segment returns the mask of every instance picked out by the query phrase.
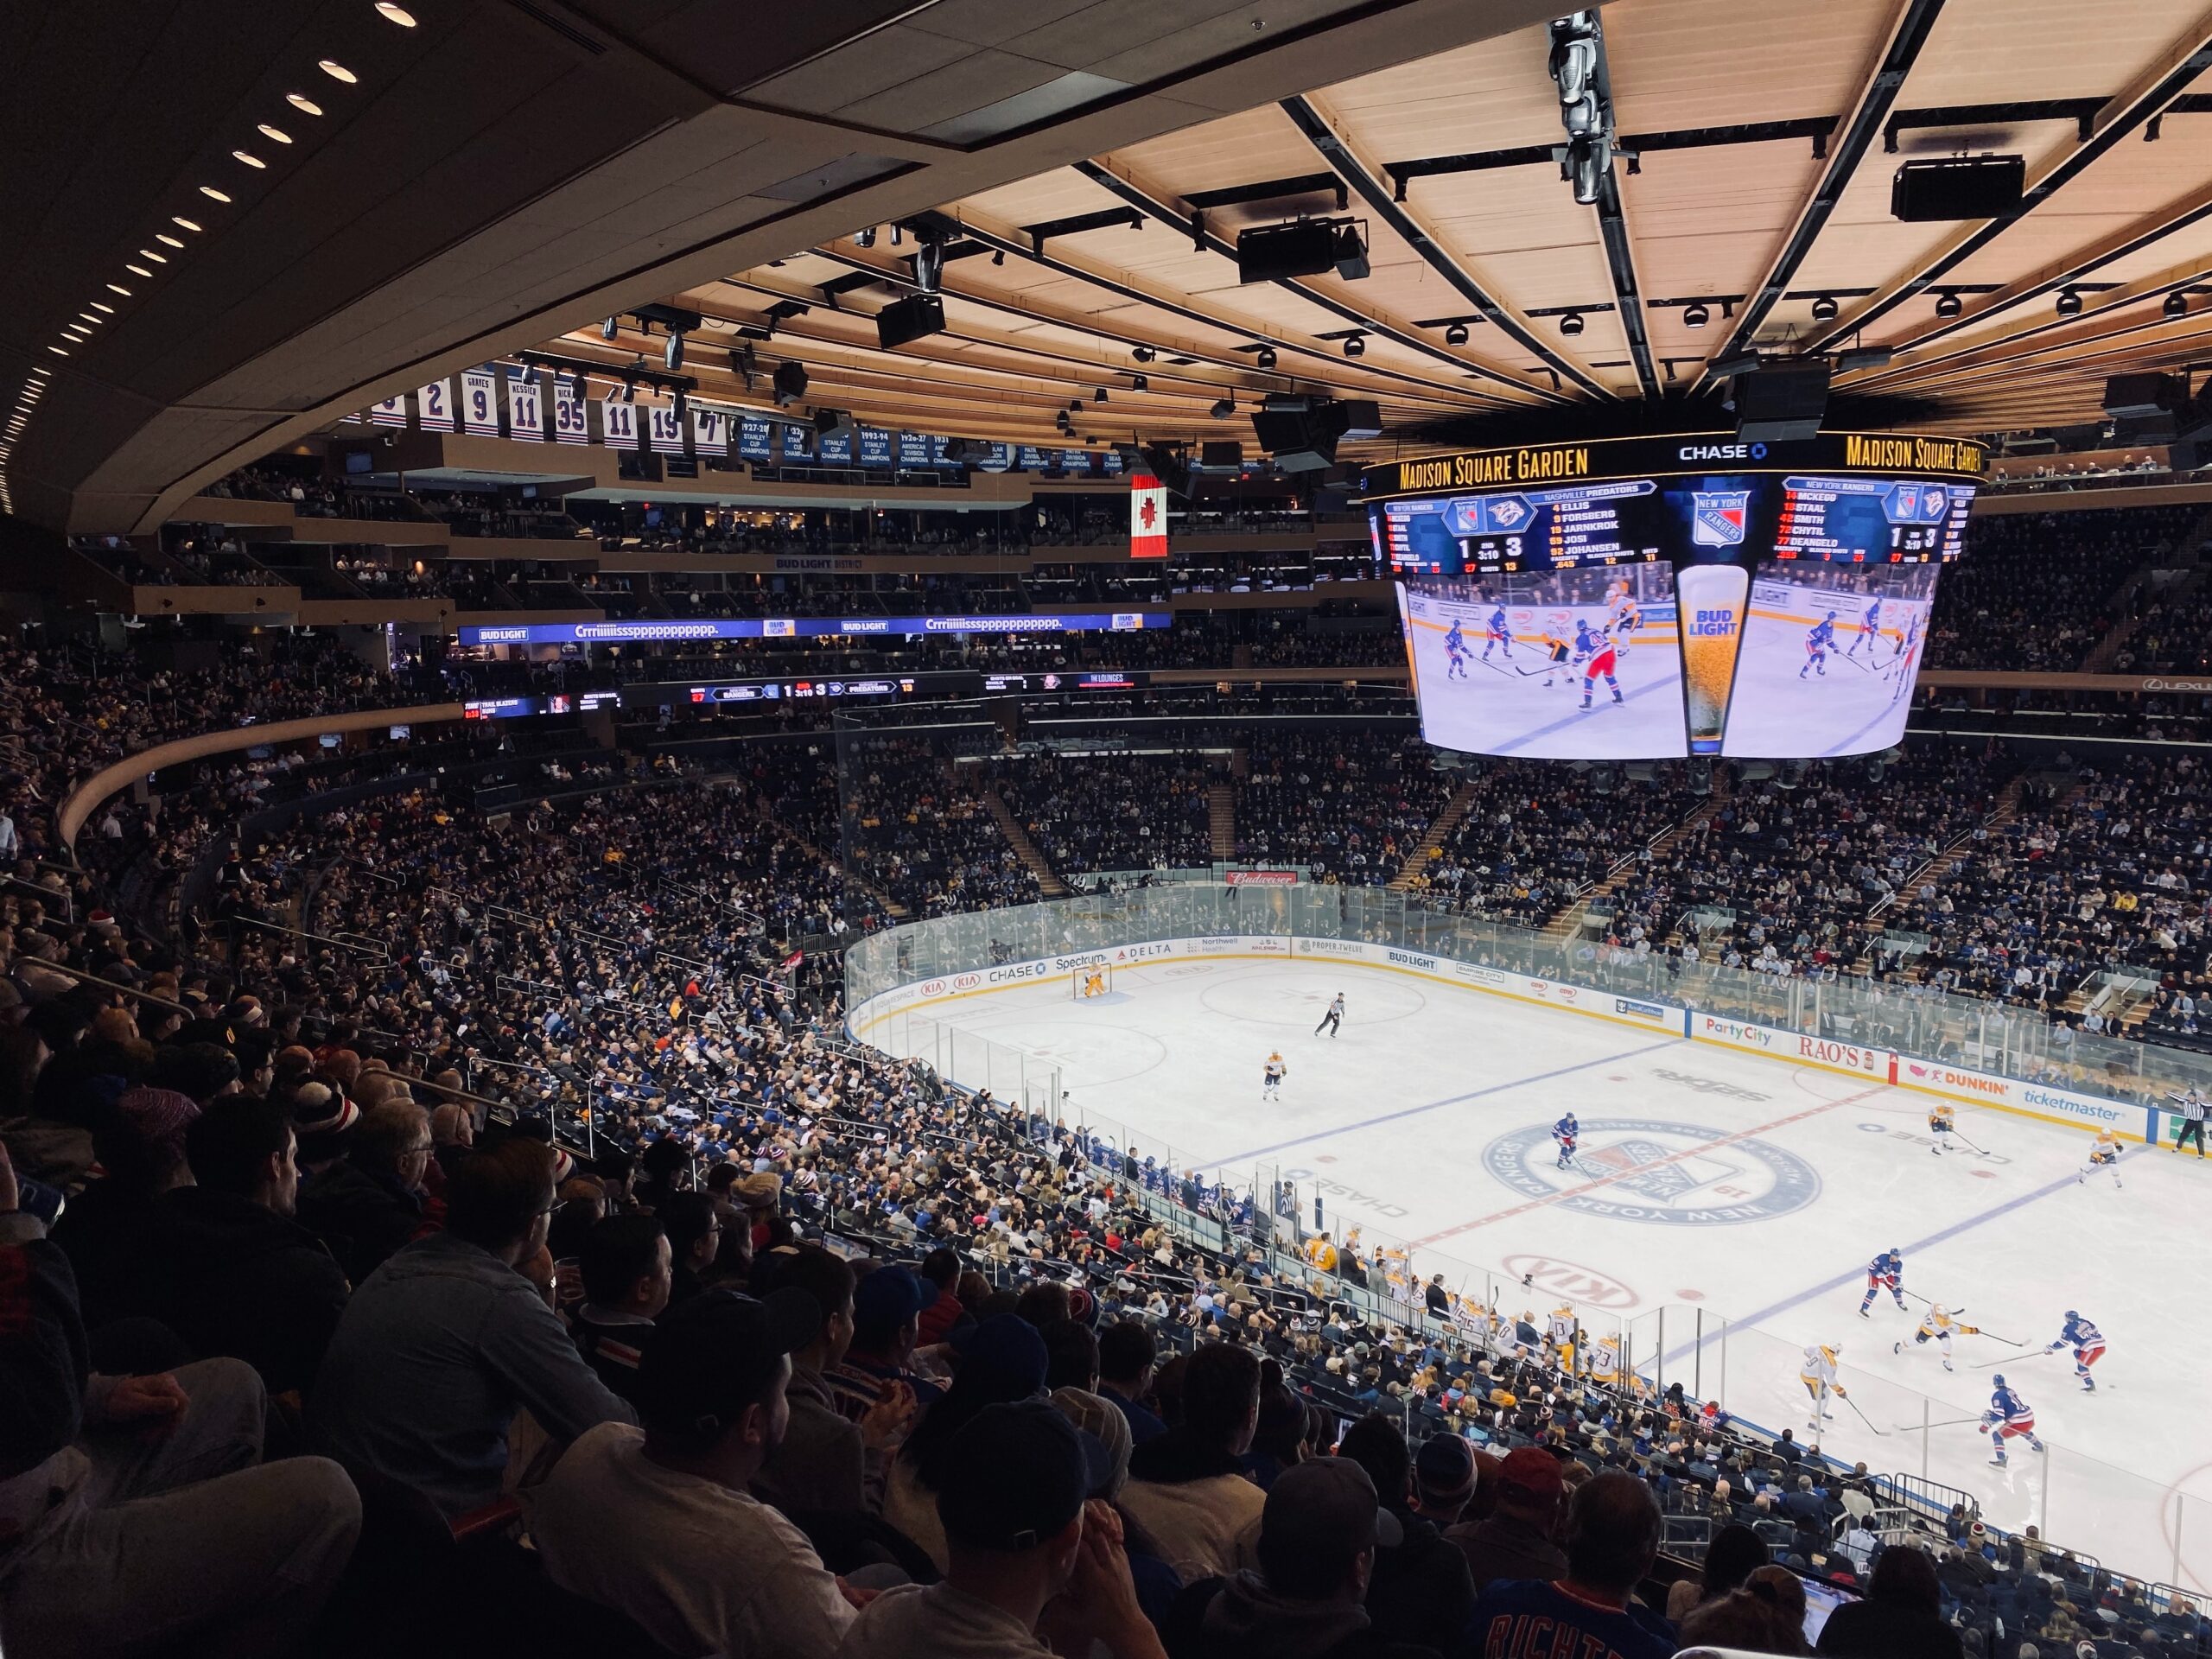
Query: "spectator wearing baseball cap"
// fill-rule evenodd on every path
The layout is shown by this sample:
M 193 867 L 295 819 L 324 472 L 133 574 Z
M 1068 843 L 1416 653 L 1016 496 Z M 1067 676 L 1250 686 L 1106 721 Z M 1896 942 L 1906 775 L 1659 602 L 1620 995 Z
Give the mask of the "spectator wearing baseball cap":
M 1364 1605 L 1378 1637 L 1446 1651 L 1459 1647 L 1469 1629 L 1476 1599 L 1467 1560 L 1429 1521 L 1411 1511 L 1412 1457 L 1402 1430 L 1388 1415 L 1374 1412 L 1354 1424 L 1344 1437 L 1338 1455 L 1358 1464 L 1369 1474 L 1384 1512 L 1396 1521 L 1402 1536 L 1376 1550 Z
M 1508 1454 L 1499 1472 L 1497 1506 L 1487 1519 L 1448 1527 L 1444 1536 L 1465 1554 L 1478 1595 L 1491 1582 L 1503 1580 L 1554 1578 L 1565 1573 L 1568 1562 L 1553 1539 L 1563 1495 L 1563 1478 L 1558 1459 L 1540 1447 L 1522 1446 Z
M 1535 1628 L 1548 1628 L 1554 1651 L 1618 1655 L 1620 1659 L 1671 1659 L 1679 1644 L 1665 1619 L 1635 1601 L 1634 1592 L 1656 1558 L 1661 1529 L 1660 1509 L 1650 1485 L 1630 1474 L 1609 1471 L 1578 1486 L 1569 1506 L 1566 1543 L 1567 1571 L 1556 1579 L 1500 1580 L 1482 1586 L 1476 1620 L 1475 1645 L 1484 1652 L 1509 1652 Z
M 1116 1659 L 1166 1659 L 1157 1635 L 1138 1605 L 1113 1511 L 1088 1499 L 1111 1478 L 1111 1456 L 1096 1438 L 1080 1431 L 1047 1400 L 1033 1399 L 985 1406 L 946 1442 L 946 1477 L 937 1498 L 950 1558 L 944 1583 L 889 1589 L 861 1612 L 840 1651 L 840 1659 L 1043 1659 L 1054 1650 L 1087 1654 L 1099 1643 Z M 1049 1623 L 1052 1648 L 1040 1639 L 1039 1626 Z
M 874 1405 L 891 1382 L 905 1383 L 924 1408 L 936 1401 L 942 1390 L 912 1370 L 910 1363 L 918 1338 L 918 1316 L 935 1303 L 938 1288 L 905 1267 L 879 1264 L 860 1277 L 854 1294 L 854 1332 L 844 1358 L 823 1374 L 839 1409 L 849 1419 L 858 1422 Z
M 1048 1359 L 1043 1339 L 1036 1328 L 1013 1313 L 997 1314 L 957 1334 L 953 1345 L 958 1362 L 952 1382 L 941 1399 L 927 1409 L 894 1459 L 886 1485 L 882 1517 L 925 1551 L 942 1573 L 949 1566 L 949 1548 L 937 1500 L 953 1473 L 957 1459 L 952 1445 L 962 1428 L 988 1407 L 1043 1396 Z
M 1455 1525 L 1474 1499 L 1479 1478 L 1472 1448 L 1466 1440 L 1454 1433 L 1438 1433 L 1424 1441 L 1414 1459 L 1414 1493 L 1421 1516 L 1440 1530 Z
M 1399 1522 L 1380 1505 L 1372 1481 L 1357 1461 L 1341 1457 L 1311 1459 L 1282 1471 L 1265 1498 L 1257 1544 L 1258 1568 L 1193 1584 L 1179 1600 L 1168 1620 L 1168 1648 L 1174 1659 L 1433 1659 L 1433 1650 L 1397 1643 L 1374 1630 L 1364 1604 L 1378 1548 L 1396 1547 L 1404 1538 Z
M 523 1493 L 531 1535 L 556 1584 L 626 1616 L 671 1653 L 727 1655 L 729 1659 L 830 1659 L 855 1619 L 855 1608 L 798 1528 L 747 1490 L 785 1433 L 791 1354 L 815 1340 L 822 1318 L 814 1297 L 797 1288 L 777 1289 L 760 1300 L 717 1287 L 671 1310 L 646 1342 L 637 1384 L 643 1429 L 610 1421 L 580 1436 L 543 1484 Z

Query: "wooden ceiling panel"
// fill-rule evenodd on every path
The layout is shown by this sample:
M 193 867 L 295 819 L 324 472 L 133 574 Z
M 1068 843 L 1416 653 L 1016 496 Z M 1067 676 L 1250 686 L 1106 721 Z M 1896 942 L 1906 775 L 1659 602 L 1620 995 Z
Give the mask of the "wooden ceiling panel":
M 1611 87 L 1620 130 L 1631 133 L 1667 131 L 1835 115 L 1847 108 L 1890 28 L 1896 0 L 1823 0 L 1817 5 L 1789 8 L 1788 16 L 1761 17 L 1737 0 L 1624 0 L 1602 11 Z M 1777 53 L 1787 51 L 1787 70 L 1777 73 Z

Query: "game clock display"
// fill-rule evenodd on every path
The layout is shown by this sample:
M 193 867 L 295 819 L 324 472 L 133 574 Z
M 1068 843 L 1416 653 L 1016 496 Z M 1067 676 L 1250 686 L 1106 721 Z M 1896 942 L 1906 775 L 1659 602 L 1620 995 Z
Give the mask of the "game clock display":
M 1981 457 L 1978 446 L 1955 441 L 1826 434 L 1802 444 L 1758 445 L 1675 438 L 1560 445 L 1402 462 L 1367 485 L 1378 573 L 1395 576 L 1424 735 L 1440 746 L 1468 752 L 1596 760 L 1702 755 L 1798 759 L 1878 752 L 1901 737 L 1941 564 L 1959 556 Z M 1634 461 L 1649 468 L 1623 477 L 1606 464 Z

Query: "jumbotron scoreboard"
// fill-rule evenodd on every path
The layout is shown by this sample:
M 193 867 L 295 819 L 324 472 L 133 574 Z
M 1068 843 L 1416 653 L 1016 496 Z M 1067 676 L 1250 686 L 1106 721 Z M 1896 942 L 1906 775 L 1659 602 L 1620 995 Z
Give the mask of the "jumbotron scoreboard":
M 1972 441 L 1923 435 L 1827 433 L 1801 442 L 1764 443 L 1697 434 L 1527 446 L 1425 457 L 1370 468 L 1363 480 L 1378 573 L 1395 578 L 1425 735 L 1440 746 L 1472 752 L 1594 760 L 1723 755 L 1794 758 L 1880 751 L 1901 734 L 1940 565 L 1958 557 L 1986 452 Z

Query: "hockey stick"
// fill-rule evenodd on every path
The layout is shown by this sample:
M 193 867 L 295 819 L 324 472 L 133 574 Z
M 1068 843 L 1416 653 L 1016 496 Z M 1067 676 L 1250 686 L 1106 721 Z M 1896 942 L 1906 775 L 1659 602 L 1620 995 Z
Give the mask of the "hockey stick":
M 1882 1430 L 1873 1424 L 1871 1420 L 1850 1396 L 1840 1394 L 1838 1397 L 1842 1398 L 1861 1419 L 1871 1431 L 1878 1437 L 1886 1437 L 1888 1432 Z
M 1921 1425 L 1897 1425 L 1898 1432 L 1918 1432 L 1923 1429 L 1935 1429 L 1979 1422 L 1983 1420 L 1978 1415 L 1952 1420 L 1944 1420 Z
M 1954 1128 L 1950 1132 L 1951 1135 L 1961 1141 L 1979 1155 L 1988 1156 L 1987 1152 Z
M 1975 1362 L 1969 1369 L 1989 1369 L 2008 1363 L 2016 1363 L 2029 1358 L 2048 1357 L 2051 1350 L 2037 1350 L 2031 1352 L 2008 1357 L 2001 1357 L 1987 1362 Z M 2025 1344 L 2013 1344 L 2017 1346 L 2023 1346 Z

